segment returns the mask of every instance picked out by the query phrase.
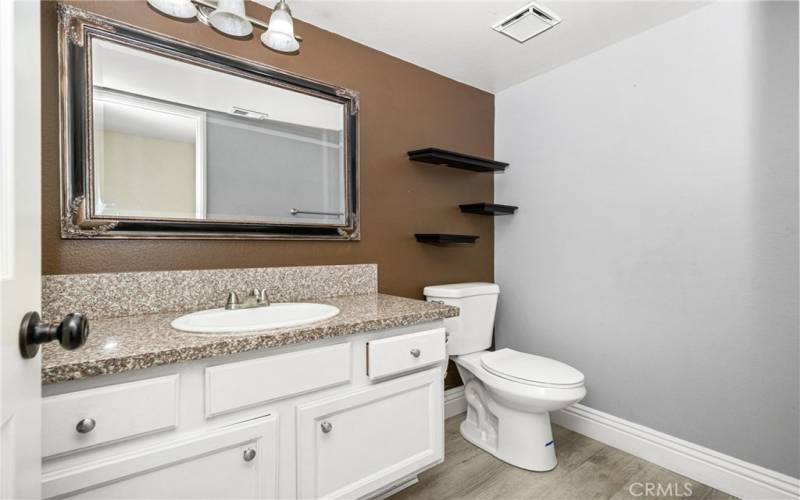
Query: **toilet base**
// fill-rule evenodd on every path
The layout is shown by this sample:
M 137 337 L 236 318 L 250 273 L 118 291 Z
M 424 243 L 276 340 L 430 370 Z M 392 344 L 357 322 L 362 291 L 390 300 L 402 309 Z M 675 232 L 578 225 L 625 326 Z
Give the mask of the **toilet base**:
M 455 362 L 464 383 L 464 394 L 467 404 L 467 416 L 460 429 L 463 437 L 468 441 L 510 464 L 523 469 L 542 472 L 552 470 L 557 464 L 549 412 L 565 408 L 581 400 L 586 394 L 585 387 L 553 388 L 526 384 L 497 376 L 483 369 L 481 362 L 484 351 L 454 357 Z
M 460 433 L 467 441 L 506 462 L 517 467 L 532 471 L 543 472 L 555 469 L 557 462 L 549 413 L 530 413 L 517 411 L 510 408 L 493 404 L 481 405 L 489 401 L 472 400 L 476 405 L 470 404 L 468 398 L 467 416 L 460 426 Z

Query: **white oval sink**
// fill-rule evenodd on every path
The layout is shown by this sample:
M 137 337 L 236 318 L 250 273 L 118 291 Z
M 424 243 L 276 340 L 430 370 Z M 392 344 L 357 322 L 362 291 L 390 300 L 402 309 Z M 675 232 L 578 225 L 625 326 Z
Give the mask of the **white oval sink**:
M 229 310 L 222 308 L 200 311 L 182 316 L 172 321 L 171 326 L 176 329 L 188 332 L 200 333 L 243 332 L 264 330 L 297 326 L 325 320 L 338 315 L 340 311 L 337 307 L 325 304 L 311 303 L 274 303 L 269 306 L 245 309 Z

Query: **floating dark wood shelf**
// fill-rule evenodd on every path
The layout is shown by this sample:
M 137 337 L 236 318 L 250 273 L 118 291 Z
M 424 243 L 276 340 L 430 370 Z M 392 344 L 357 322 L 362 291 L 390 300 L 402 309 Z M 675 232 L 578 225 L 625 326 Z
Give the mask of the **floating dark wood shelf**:
M 507 215 L 512 214 L 519 208 L 516 206 L 488 203 L 474 203 L 472 204 L 463 204 L 459 205 L 462 212 L 469 213 L 494 216 L 501 215 Z
M 479 172 L 490 172 L 503 171 L 510 164 L 502 162 L 459 153 L 453 152 L 431 147 L 407 152 L 409 159 L 415 161 Z
M 418 242 L 439 245 L 468 244 L 473 244 L 480 237 L 473 235 L 444 234 L 432 233 L 426 233 L 422 234 L 418 233 L 415 236 Z

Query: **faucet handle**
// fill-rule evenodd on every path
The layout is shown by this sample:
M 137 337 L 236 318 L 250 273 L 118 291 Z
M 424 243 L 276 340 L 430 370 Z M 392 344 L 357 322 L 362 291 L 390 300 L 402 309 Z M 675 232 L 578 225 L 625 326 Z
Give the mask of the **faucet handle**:
M 265 288 L 264 288 L 260 290 L 253 290 L 258 293 L 257 294 L 257 299 L 259 303 L 263 303 L 267 305 L 270 305 L 270 301 L 268 295 L 267 289 Z
M 240 301 L 237 293 L 233 291 L 230 291 L 228 295 L 227 301 L 225 307 L 227 309 L 232 309 L 241 304 L 241 301 Z

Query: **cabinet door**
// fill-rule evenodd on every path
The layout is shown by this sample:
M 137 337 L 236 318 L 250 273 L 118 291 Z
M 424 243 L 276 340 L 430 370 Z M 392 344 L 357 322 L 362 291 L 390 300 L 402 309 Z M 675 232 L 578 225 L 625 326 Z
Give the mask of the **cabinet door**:
M 355 498 L 375 492 L 428 466 L 440 462 L 443 457 L 443 387 L 441 368 L 437 367 L 423 372 L 375 385 L 359 391 L 322 400 L 298 407 L 298 448 L 297 452 L 298 492 L 300 498 Z
M 277 493 L 277 417 L 268 416 L 194 435 L 154 447 L 65 470 L 49 473 L 43 477 L 43 497 L 48 498 L 116 499 L 147 499 L 166 498 L 175 499 L 216 498 L 274 498 Z

